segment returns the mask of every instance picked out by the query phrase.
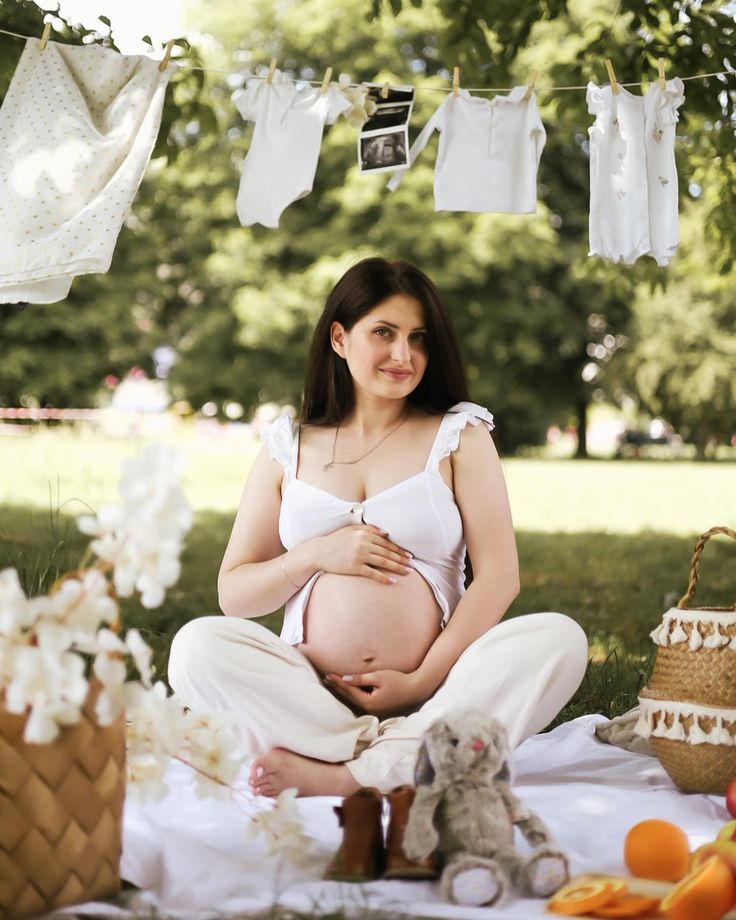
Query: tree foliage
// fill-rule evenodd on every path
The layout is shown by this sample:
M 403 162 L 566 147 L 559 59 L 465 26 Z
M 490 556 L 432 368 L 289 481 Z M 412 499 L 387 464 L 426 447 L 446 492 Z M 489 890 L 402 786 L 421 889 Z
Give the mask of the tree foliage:
M 547 87 L 605 80 L 604 58 L 611 57 L 622 83 L 653 75 L 657 56 L 669 59 L 669 74 L 721 70 L 734 23 L 712 3 L 650 3 L 640 0 L 463 1 L 311 0 L 238 6 L 190 0 L 189 23 L 201 37 L 186 59 L 223 72 L 267 64 L 272 56 L 297 78 L 320 80 L 325 66 L 350 73 L 356 81 L 412 82 L 418 88 L 413 126 L 422 126 L 443 97 L 453 65 L 461 64 L 463 85 L 509 86 L 538 70 L 539 105 L 549 135 L 540 166 L 538 214 L 529 216 L 435 212 L 432 192 L 435 138 L 393 194 L 385 189 L 385 176 L 360 176 L 356 166 L 356 132 L 342 119 L 326 131 L 312 193 L 285 210 L 278 230 L 239 227 L 234 207 L 240 167 L 252 136 L 229 99 L 238 79 L 181 68 L 172 84 L 156 155 L 120 237 L 109 275 L 78 278 L 67 302 L 17 313 L 5 310 L 1 328 L 0 401 L 15 402 L 23 392 L 58 405 L 89 401 L 106 373 L 120 374 L 133 363 L 152 369 L 151 353 L 158 344 L 173 345 L 179 358 L 170 375 L 174 395 L 193 402 L 239 400 L 247 409 L 266 399 L 298 402 L 309 339 L 326 294 L 344 269 L 363 255 L 378 253 L 417 262 L 440 284 L 459 333 L 474 397 L 497 413 L 504 449 L 540 440 L 549 422 L 581 418 L 595 390 L 636 395 L 647 407 L 656 405 L 626 359 L 652 332 L 641 319 L 673 273 L 643 259 L 630 269 L 587 258 L 588 177 L 587 128 L 590 122 L 582 92 L 544 92 Z M 729 268 L 734 243 L 736 171 L 724 148 L 733 140 L 733 91 L 712 80 L 688 82 L 677 153 L 682 201 L 700 195 L 699 212 L 707 229 L 702 260 L 694 269 L 706 287 Z M 26 0 L 0 3 L 0 25 L 40 35 L 40 12 Z M 724 313 L 713 309 L 706 317 L 712 337 L 719 338 Z M 67 25 L 61 40 L 81 41 L 84 32 Z

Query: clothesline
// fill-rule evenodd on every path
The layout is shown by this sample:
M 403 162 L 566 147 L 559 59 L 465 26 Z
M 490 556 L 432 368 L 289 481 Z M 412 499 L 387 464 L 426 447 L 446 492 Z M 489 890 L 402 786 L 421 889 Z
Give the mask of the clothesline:
M 536 94 L 563 91 L 587 91 L 587 85 L 575 85 L 544 87 L 535 88 Z M 202 67 L 176 62 L 178 67 L 209 73 L 214 73 L 225 76 L 240 76 L 239 72 L 227 71 Z M 680 79 L 684 81 L 726 76 L 736 76 L 736 70 L 730 70 L 718 72 L 704 73 L 681 77 Z M 507 92 L 513 87 L 472 87 L 462 86 L 464 90 L 474 93 L 499 92 Z M 426 91 L 453 92 L 453 87 L 417 86 L 416 90 L 420 92 Z M 0 28 L 0 33 L 26 40 L 37 36 L 26 35 Z M 322 80 L 308 80 L 299 78 L 296 82 L 318 86 L 322 85 Z M 626 83 L 618 82 L 618 86 L 629 87 L 638 87 L 644 85 L 644 81 Z M 254 75 L 256 79 L 266 79 L 266 74 L 261 75 Z M 358 86 L 362 84 L 350 83 L 349 86 Z

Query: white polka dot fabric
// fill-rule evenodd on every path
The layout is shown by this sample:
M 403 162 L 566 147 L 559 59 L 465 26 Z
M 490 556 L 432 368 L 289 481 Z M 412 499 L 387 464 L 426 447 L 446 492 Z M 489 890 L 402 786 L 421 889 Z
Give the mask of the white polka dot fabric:
M 98 46 L 74 46 L 50 42 L 43 52 L 37 39 L 28 40 L 0 111 L 0 303 L 53 303 L 65 298 L 76 275 L 108 271 L 117 238 L 139 186 L 159 130 L 166 85 L 176 65 L 172 63 L 161 73 L 158 62 L 142 56 L 126 56 Z

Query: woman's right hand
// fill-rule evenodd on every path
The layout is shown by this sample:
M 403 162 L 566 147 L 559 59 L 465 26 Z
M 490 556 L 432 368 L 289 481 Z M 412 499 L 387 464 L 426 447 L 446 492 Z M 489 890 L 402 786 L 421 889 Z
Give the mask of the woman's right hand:
M 357 575 L 371 578 L 385 584 L 395 583 L 396 576 L 409 574 L 412 570 L 407 564 L 412 557 L 410 553 L 388 539 L 386 532 L 370 524 L 348 525 L 324 536 L 315 538 L 316 560 L 319 566 L 324 571 L 336 574 Z

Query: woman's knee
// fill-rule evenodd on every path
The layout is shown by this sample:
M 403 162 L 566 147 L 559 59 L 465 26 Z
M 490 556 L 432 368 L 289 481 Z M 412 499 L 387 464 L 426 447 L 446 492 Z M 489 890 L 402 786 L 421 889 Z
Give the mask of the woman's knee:
M 206 616 L 193 619 L 182 626 L 174 636 L 170 650 L 168 666 L 168 676 L 169 682 L 175 691 L 183 679 L 202 668 L 205 663 L 217 657 L 222 651 L 224 616 Z
M 551 653 L 557 657 L 561 665 L 566 668 L 581 681 L 587 667 L 589 655 L 589 649 L 587 635 L 580 625 L 570 616 L 555 612 L 549 612 L 536 615 L 544 618 L 545 643 Z

